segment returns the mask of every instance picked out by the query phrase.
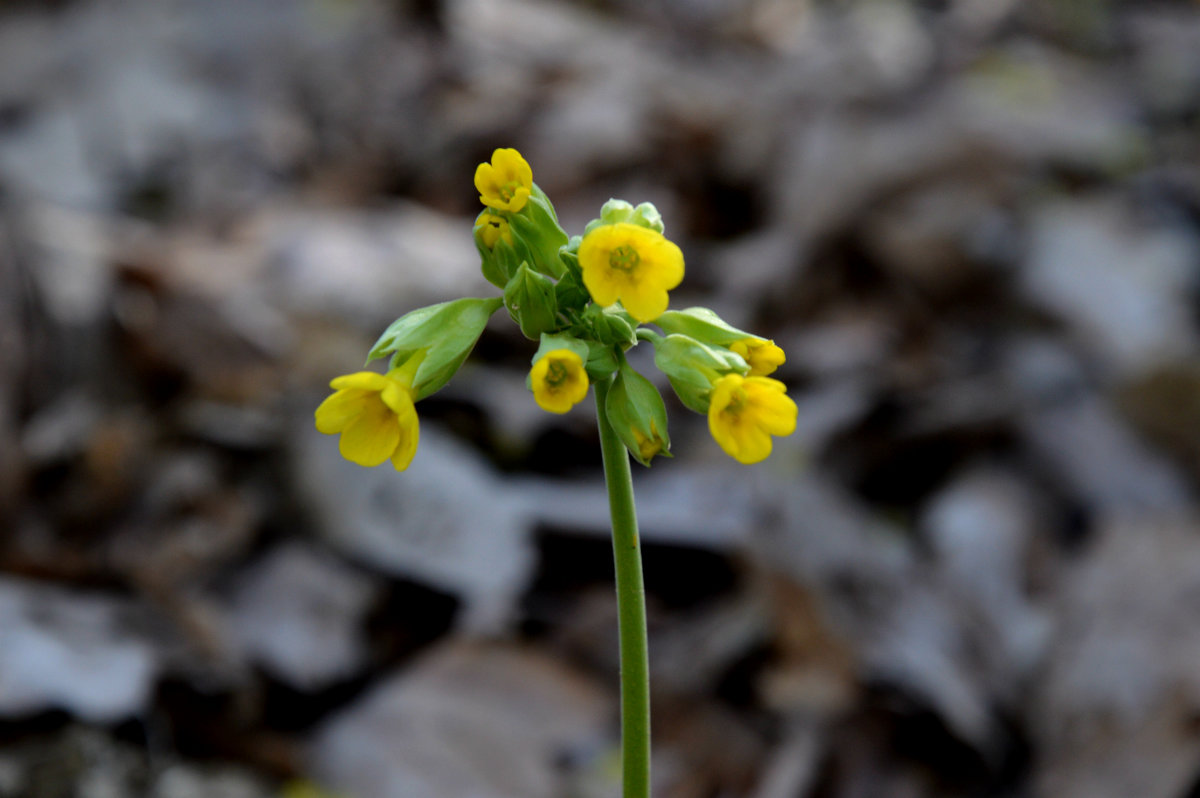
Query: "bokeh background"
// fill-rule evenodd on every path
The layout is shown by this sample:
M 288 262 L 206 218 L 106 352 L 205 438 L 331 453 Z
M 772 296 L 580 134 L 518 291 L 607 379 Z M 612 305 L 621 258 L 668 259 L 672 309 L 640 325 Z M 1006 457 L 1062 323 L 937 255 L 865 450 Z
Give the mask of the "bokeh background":
M 561 418 L 538 411 L 523 383 L 533 348 L 500 313 L 450 386 L 421 404 L 421 448 L 407 473 L 350 466 L 311 422 L 331 376 L 357 369 L 369 344 L 396 315 L 437 300 L 489 295 L 471 239 L 474 167 L 497 147 L 519 147 L 573 233 L 610 197 L 656 202 L 688 263 L 674 306 L 707 305 L 786 348 L 780 373 L 800 407 L 799 429 L 762 465 L 743 468 L 719 452 L 701 419 L 671 404 L 675 458 L 636 471 L 650 602 L 657 796 L 664 798 L 919 798 L 923 797 L 1196 798 L 1200 786 L 1200 4 L 1103 0 L 389 0 L 64 0 L 0 3 L 0 797 L 612 798 L 617 795 L 616 638 L 606 514 L 594 421 L 586 405 Z

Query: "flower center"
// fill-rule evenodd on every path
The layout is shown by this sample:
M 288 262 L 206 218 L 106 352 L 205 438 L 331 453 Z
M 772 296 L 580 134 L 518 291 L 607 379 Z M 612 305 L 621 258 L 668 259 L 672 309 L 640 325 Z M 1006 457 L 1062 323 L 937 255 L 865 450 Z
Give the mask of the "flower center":
M 562 385 L 567 379 L 569 375 L 567 367 L 559 361 L 553 361 L 549 364 L 546 376 L 546 382 L 552 387 L 556 388 Z
M 520 181 L 509 181 L 499 188 L 500 197 L 506 202 L 510 202 L 515 195 L 516 191 L 521 185 Z
M 609 261 L 609 265 L 612 269 L 626 273 L 632 272 L 638 265 L 640 261 L 640 256 L 634 248 L 628 245 L 622 245 L 615 248 L 610 252 Z
M 736 418 L 740 417 L 745 408 L 747 399 L 747 394 L 743 388 L 737 388 L 731 392 L 729 402 L 721 412 Z

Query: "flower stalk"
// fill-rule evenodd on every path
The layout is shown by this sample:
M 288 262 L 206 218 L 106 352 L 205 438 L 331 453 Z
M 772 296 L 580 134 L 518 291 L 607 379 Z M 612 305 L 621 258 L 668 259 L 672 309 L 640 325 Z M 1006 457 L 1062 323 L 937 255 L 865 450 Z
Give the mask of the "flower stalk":
M 626 448 L 604 412 L 612 377 L 595 383 L 597 416 L 612 527 L 619 634 L 623 798 L 650 798 L 650 688 L 645 596 L 640 545 L 629 458 Z

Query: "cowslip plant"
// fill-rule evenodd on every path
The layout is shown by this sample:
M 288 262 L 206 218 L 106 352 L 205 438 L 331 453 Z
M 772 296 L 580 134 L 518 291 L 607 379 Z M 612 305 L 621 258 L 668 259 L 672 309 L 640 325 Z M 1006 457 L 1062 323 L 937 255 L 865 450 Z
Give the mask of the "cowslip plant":
M 318 431 L 339 435 L 342 456 L 365 467 L 389 462 L 401 472 L 411 464 L 417 448 L 419 425 L 415 403 L 444 386 L 466 359 L 493 313 L 503 306 L 525 336 L 538 343 L 527 380 L 535 402 L 546 411 L 562 415 L 584 400 L 592 385 L 612 524 L 620 643 L 623 798 L 648 798 L 650 759 L 649 679 L 644 588 L 629 457 L 648 467 L 657 456 L 671 456 L 665 403 L 656 386 L 631 366 L 625 353 L 642 342 L 654 347 L 654 360 L 685 407 L 707 416 L 711 436 L 726 453 L 742 464 L 759 463 L 772 453 L 772 438 L 792 434 L 798 410 L 780 381 L 769 377 L 786 358 L 775 342 L 735 328 L 704 307 L 668 311 L 669 294 L 684 278 L 684 259 L 680 248 L 664 236 L 662 218 L 652 204 L 609 200 L 579 236 L 569 237 L 559 224 L 551 202 L 533 180 L 531 167 L 515 149 L 496 149 L 490 162 L 478 165 L 474 181 L 484 207 L 473 225 L 483 276 L 503 293 L 498 297 L 458 299 L 412 311 L 390 324 L 370 351 L 367 361 L 388 358 L 387 373 L 363 371 L 338 377 L 330 383 L 334 391 L 314 412 Z

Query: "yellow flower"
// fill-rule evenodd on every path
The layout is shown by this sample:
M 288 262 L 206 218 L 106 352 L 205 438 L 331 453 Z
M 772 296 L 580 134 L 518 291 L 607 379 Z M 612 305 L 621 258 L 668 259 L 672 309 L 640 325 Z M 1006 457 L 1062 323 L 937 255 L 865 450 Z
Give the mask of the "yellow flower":
M 385 375 L 367 371 L 336 377 L 330 384 L 335 391 L 315 411 L 316 428 L 324 434 L 341 434 L 339 448 L 343 457 L 362 466 L 376 466 L 389 459 L 398 471 L 404 471 L 411 462 L 418 444 L 419 428 L 408 371 L 413 370 L 402 367 L 391 371 Z
M 479 192 L 481 202 L 488 207 L 510 212 L 518 212 L 526 205 L 533 186 L 531 167 L 517 150 L 511 148 L 495 150 L 490 163 L 486 162 L 478 165 L 474 178 L 474 185 Z
M 640 322 L 651 322 L 663 313 L 668 305 L 668 292 L 681 282 L 684 272 L 683 256 L 679 247 L 654 230 L 628 223 L 598 226 L 585 236 L 579 248 L 578 257 L 584 282 L 592 298 L 601 306 L 611 305 L 619 300 L 627 311 Z
M 484 245 L 490 250 L 494 248 L 497 242 L 502 239 L 510 246 L 514 243 L 508 220 L 485 209 L 475 220 L 475 228 L 481 228 L 480 237 Z
M 751 368 L 746 376 L 765 376 L 770 374 L 785 362 L 785 355 L 782 349 L 771 340 L 752 337 L 748 337 L 729 344 L 729 349 L 743 358 Z
M 565 413 L 586 396 L 589 383 L 582 359 L 579 355 L 567 349 L 558 349 L 547 352 L 531 368 L 530 378 L 535 400 L 540 407 L 549 412 L 560 414 Z
M 769 456 L 772 450 L 772 436 L 786 436 L 795 431 L 798 406 L 786 395 L 784 383 L 765 377 L 743 377 L 734 373 L 719 378 L 713 385 L 708 413 L 709 428 L 712 435 L 725 452 L 743 464 L 757 463 Z

